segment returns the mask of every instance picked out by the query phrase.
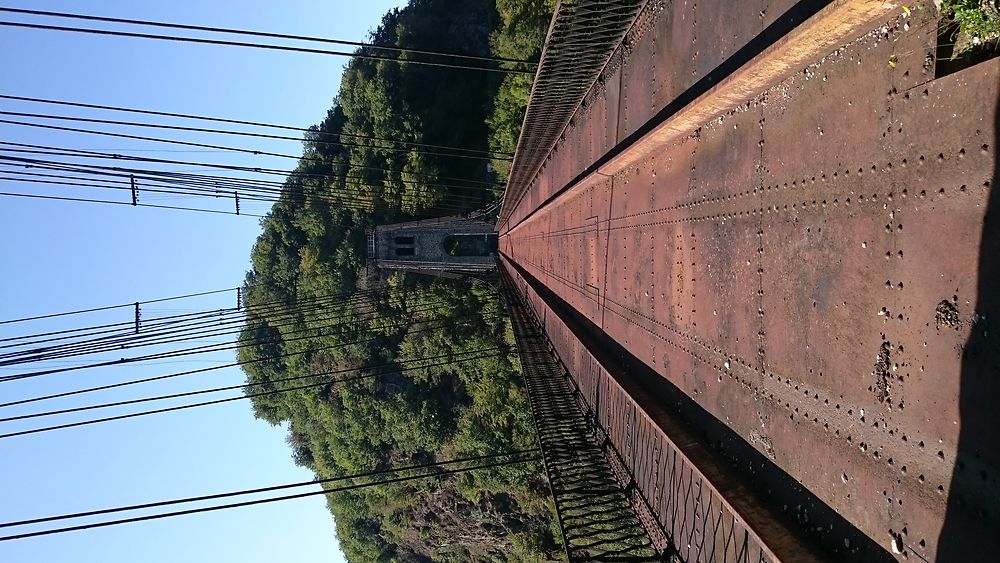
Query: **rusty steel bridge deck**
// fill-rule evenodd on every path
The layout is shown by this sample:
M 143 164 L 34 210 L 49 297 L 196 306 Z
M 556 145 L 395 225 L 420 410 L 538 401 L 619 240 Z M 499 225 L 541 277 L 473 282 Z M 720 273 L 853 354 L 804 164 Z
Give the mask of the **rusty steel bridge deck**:
M 637 487 L 684 561 L 904 560 L 1000 561 L 1000 326 L 1000 232 L 996 194 L 1000 58 L 942 76 L 937 76 L 937 20 L 932 8 L 907 10 L 881 1 L 875 19 L 855 19 L 852 31 L 794 68 L 781 70 L 754 92 L 767 63 L 828 10 L 805 11 L 793 0 L 649 0 L 642 9 L 535 174 L 508 191 L 499 225 L 502 269 L 522 292 L 626 465 Z M 700 491 L 696 500 L 671 498 L 664 477 L 678 478 Z M 734 92 L 711 118 L 686 110 L 714 95 Z

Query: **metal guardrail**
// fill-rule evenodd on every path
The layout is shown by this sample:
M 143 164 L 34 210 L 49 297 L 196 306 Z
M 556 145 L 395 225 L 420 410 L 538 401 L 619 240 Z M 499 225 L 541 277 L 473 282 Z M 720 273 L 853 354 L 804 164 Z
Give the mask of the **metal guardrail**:
M 666 560 L 688 563 L 771 563 L 779 561 L 822 561 L 814 550 L 815 546 L 804 544 L 741 484 L 726 476 L 723 467 L 714 463 L 696 437 L 677 425 L 676 420 L 664 422 L 664 413 L 647 411 L 648 404 L 639 402 L 577 336 L 566 322 L 518 271 L 502 259 L 501 275 L 526 304 L 525 308 L 561 363 L 559 374 L 569 372 L 568 381 L 577 403 L 594 430 L 618 483 L 625 482 L 625 491 L 631 506 L 656 545 L 666 542 L 667 549 L 660 553 Z M 661 422 L 673 429 L 669 436 Z
M 502 225 L 509 217 L 514 207 L 527 190 L 546 158 L 562 135 L 566 127 L 630 28 L 640 10 L 647 0 L 561 0 L 556 8 L 533 84 L 529 104 L 526 110 L 497 225 Z
M 589 561 L 663 561 L 666 557 L 661 547 L 665 542 L 654 542 L 630 500 L 630 492 L 623 484 L 605 447 L 606 442 L 577 404 L 567 376 L 550 350 L 546 338 L 539 331 L 509 278 L 502 279 L 502 290 L 507 300 L 537 435 L 567 557 L 570 563 Z

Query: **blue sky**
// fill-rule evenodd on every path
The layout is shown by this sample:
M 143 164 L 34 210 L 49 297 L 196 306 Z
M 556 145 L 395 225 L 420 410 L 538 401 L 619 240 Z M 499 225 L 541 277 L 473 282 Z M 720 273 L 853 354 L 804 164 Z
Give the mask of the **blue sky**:
M 231 287 L 240 284 L 259 225 L 254 218 L 102 205 L 0 198 L 0 320 Z M 311 479 L 311 473 L 292 464 L 283 430 L 253 419 L 248 402 L 241 402 L 94 426 L 0 440 L 0 521 L 4 521 Z M 308 126 L 318 122 L 330 107 L 344 62 L 343 58 L 2 28 L 0 35 L 0 93 Z M 340 561 L 333 525 L 321 496 L 298 501 L 0 543 L 0 562 L 21 562 Z M 385 12 L 403 0 L 333 1 L 209 1 L 133 2 L 106 0 L 99 3 L 9 0 L 6 6 L 365 40 Z M 288 169 L 292 162 L 230 153 L 169 153 L 182 147 L 0 125 L 0 140 L 173 158 Z M 51 392 L 232 362 L 232 351 L 189 361 L 77 371 L 0 385 L 0 402 Z M 242 383 L 242 372 L 230 369 L 88 398 L 103 401 Z M 0 337 L 131 319 L 131 311 L 126 309 L 82 317 L 0 326 Z M 144 316 L 233 306 L 234 295 L 226 294 L 146 308 Z M 98 116 L 96 112 L 0 101 L 0 110 Z M 0 190 L 78 196 L 71 187 L 46 188 L 0 180 Z M 252 142 L 254 148 L 298 154 L 298 142 Z M 250 146 L 244 139 L 174 135 L 195 141 Z M 0 423 L 0 433 L 30 428 L 32 424 Z M 79 400 L 44 403 L 49 409 L 80 404 Z M 197 200 L 159 200 L 168 205 L 200 204 Z M 0 415 L 9 416 L 31 411 L 7 408 Z M 89 193 L 82 197 L 117 198 L 121 195 Z M 44 420 L 53 424 L 75 420 L 69 416 Z M 20 371 L 0 367 L 0 376 Z M 243 211 L 265 211 L 243 204 Z

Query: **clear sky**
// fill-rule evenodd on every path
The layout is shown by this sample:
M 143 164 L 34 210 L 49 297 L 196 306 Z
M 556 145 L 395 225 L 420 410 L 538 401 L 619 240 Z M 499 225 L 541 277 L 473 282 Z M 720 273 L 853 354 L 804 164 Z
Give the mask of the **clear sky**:
M 240 285 L 259 226 L 254 218 L 78 203 L 0 198 L 0 319 L 144 300 Z M 0 521 L 4 521 L 311 479 L 311 473 L 292 464 L 283 430 L 254 419 L 247 401 L 225 405 L 0 440 Z M 344 58 L 4 28 L 0 30 L 0 93 L 308 126 L 322 119 L 336 93 Z M 1 543 L 0 560 L 5 563 L 49 562 L 340 561 L 332 520 L 321 496 L 296 501 Z M 329 1 L 309 0 L 175 0 L 168 2 L 8 0 L 6 6 L 364 40 L 386 11 L 404 0 Z M 217 152 L 167 152 L 184 148 L 0 124 L 0 140 L 176 158 L 288 169 L 293 162 Z M 187 358 L 154 365 L 83 370 L 0 385 L 0 402 L 51 392 L 231 362 L 232 351 L 192 361 Z M 43 403 L 50 408 L 242 383 L 242 372 L 229 369 L 73 401 Z M 125 309 L 105 314 L 43 322 L 0 326 L 0 337 L 131 319 L 131 311 Z M 299 154 L 298 142 L 249 142 L 238 137 L 174 136 L 180 138 Z M 0 181 L 0 191 L 125 199 L 121 194 L 83 193 L 71 187 L 44 187 Z M 232 307 L 233 294 L 145 309 L 145 317 L 191 309 Z M 97 112 L 1 101 L 0 110 L 97 116 Z M 155 200 L 149 195 L 143 201 L 174 205 L 199 204 L 197 200 Z M 38 424 L 0 423 L 0 434 Z M 0 376 L 19 373 L 21 368 L 0 367 Z M 54 424 L 78 419 L 69 416 L 43 420 Z M 0 417 L 31 411 L 6 408 Z M 0 14 L 0 21 L 32 19 Z M 264 211 L 244 204 L 243 211 Z

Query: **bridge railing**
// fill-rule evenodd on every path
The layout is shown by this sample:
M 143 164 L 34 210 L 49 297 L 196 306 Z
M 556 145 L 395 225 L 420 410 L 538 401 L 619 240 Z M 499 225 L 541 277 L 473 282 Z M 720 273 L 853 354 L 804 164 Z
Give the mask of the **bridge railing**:
M 704 446 L 692 435 L 658 413 L 647 410 L 648 400 L 639 401 L 632 395 L 639 391 L 625 386 L 587 347 L 552 307 L 510 263 L 502 259 L 502 271 L 521 295 L 571 379 L 577 399 L 611 454 L 612 470 L 624 476 L 631 503 L 647 530 L 661 529 L 679 561 L 687 563 L 776 563 L 780 561 L 821 561 L 811 545 L 804 544 L 737 482 L 727 478 L 721 469 L 709 461 Z
M 630 492 L 603 446 L 606 442 L 581 410 L 566 376 L 548 346 L 548 342 L 532 321 L 531 314 L 507 277 L 503 277 L 501 288 L 506 297 L 536 432 L 567 558 L 570 563 L 592 561 L 664 561 L 668 545 L 659 530 L 647 526 L 653 522 L 641 518 L 630 499 Z
M 497 224 L 501 228 L 534 179 L 545 160 L 562 135 L 573 116 L 632 26 L 638 13 L 649 0 L 562 0 L 557 4 L 533 84 L 529 104 L 526 111 Z

